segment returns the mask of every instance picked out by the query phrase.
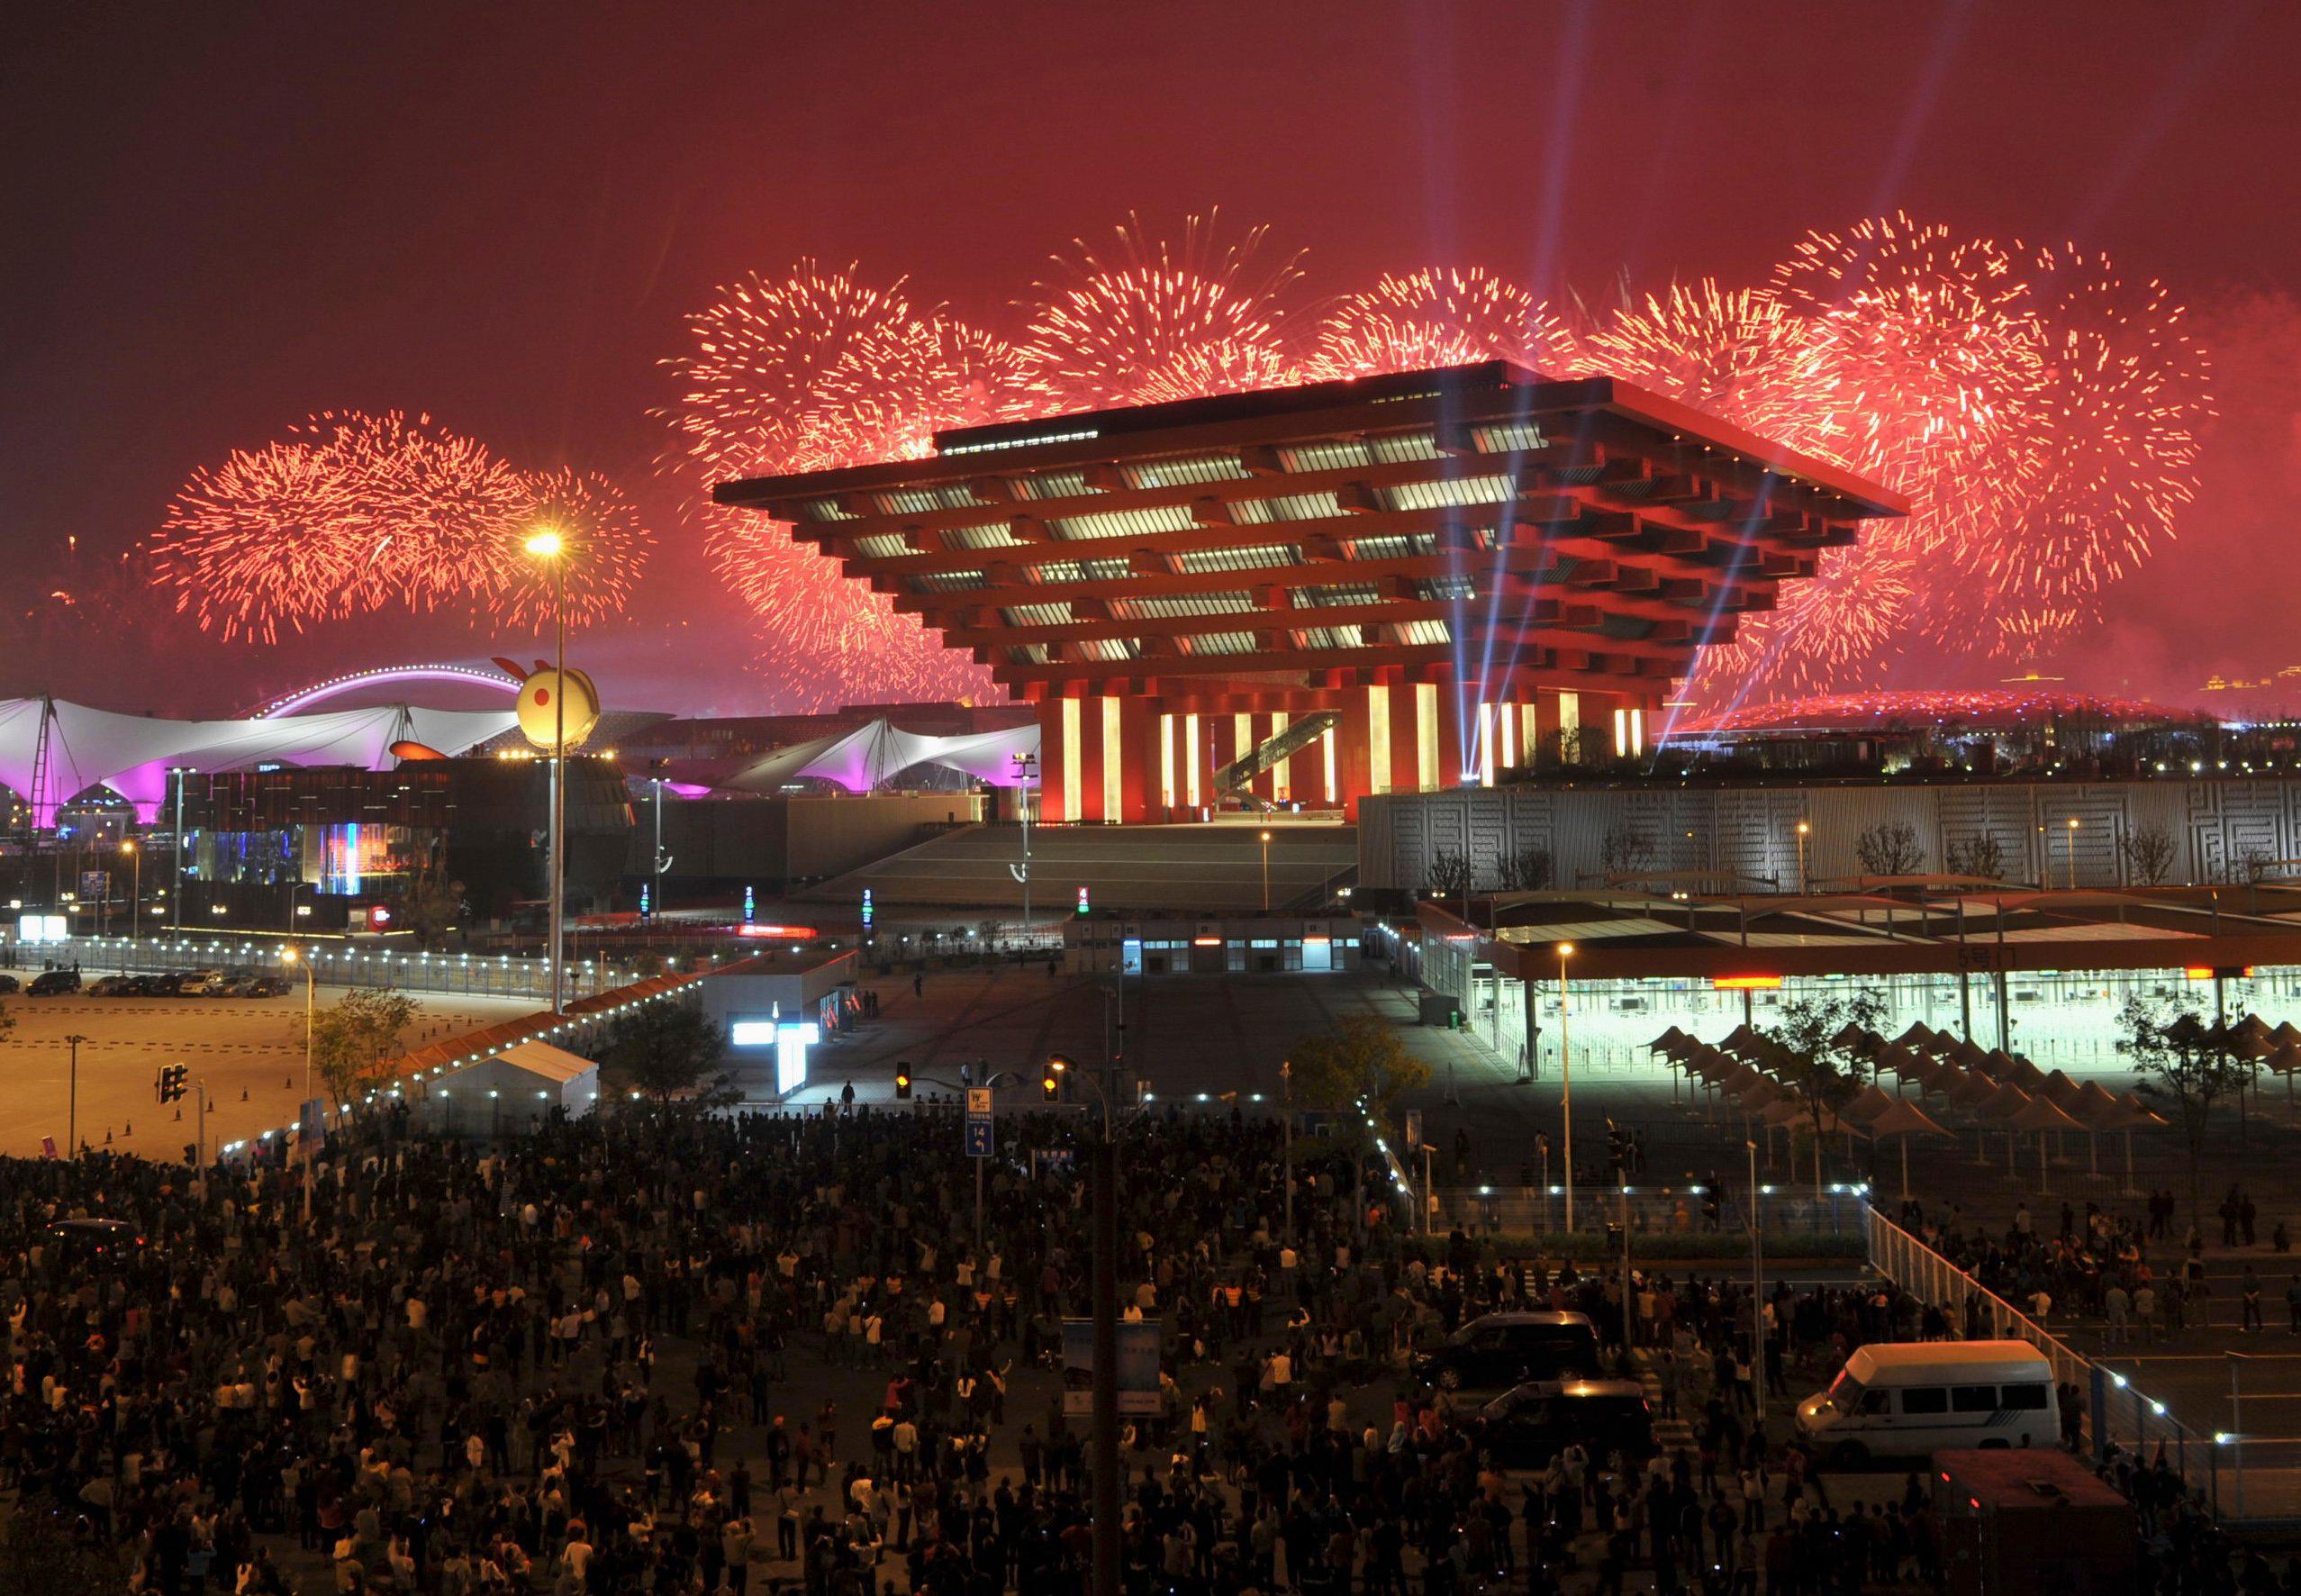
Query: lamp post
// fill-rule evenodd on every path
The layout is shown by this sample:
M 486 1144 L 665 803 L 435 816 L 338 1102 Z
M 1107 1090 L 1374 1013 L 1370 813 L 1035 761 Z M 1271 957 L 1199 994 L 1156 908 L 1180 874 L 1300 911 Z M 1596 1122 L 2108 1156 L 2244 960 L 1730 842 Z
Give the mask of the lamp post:
M 1807 864 L 1807 845 L 1811 828 L 1809 822 L 1802 819 L 1797 822 L 1795 829 L 1798 852 L 1798 886 L 1799 894 L 1803 895 L 1809 891 Z
M 2072 816 L 2067 820 L 2068 842 L 2067 854 L 2069 889 L 2073 893 L 2076 889 L 2076 856 L 2077 834 L 2081 822 L 2078 817 Z
M 1023 929 L 1027 952 L 1031 928 L 1030 864 L 1030 788 L 1038 763 L 1036 754 L 1018 753 L 1010 756 L 1018 777 L 1021 828 L 1021 862 L 1016 877 L 1021 884 Z
M 564 1010 L 565 914 L 564 869 L 565 851 L 565 714 L 566 702 L 565 645 L 566 633 L 564 540 L 557 530 L 545 526 L 528 537 L 524 546 L 528 553 L 547 563 L 552 576 L 556 676 L 550 791 L 549 840 L 549 960 L 550 1011 L 556 1014 Z
M 1759 1215 L 1760 1194 L 1757 1178 L 1757 1145 L 1754 1140 L 1745 1140 L 1749 1166 L 1749 1222 L 1753 1251 L 1753 1380 L 1756 1420 L 1762 1426 L 1765 1406 L 1765 1383 L 1762 1240 Z
M 171 766 L 169 770 L 176 779 L 172 857 L 174 880 L 172 888 L 171 909 L 172 930 L 177 940 L 180 941 L 182 930 L 183 876 L 186 843 L 184 826 L 184 780 L 189 767 Z
M 1267 829 L 1259 833 L 1261 854 L 1262 884 L 1262 908 L 1266 914 L 1271 907 L 1270 886 L 1270 848 L 1272 834 Z
M 282 948 L 281 960 L 290 965 L 301 963 L 307 979 L 306 1031 L 304 1055 L 304 1082 L 301 1103 L 310 1102 L 313 1056 L 314 1013 L 316 993 L 316 969 L 314 962 L 309 956 L 291 946 Z
M 1282 1060 L 1281 1069 L 1282 1090 L 1282 1168 L 1284 1190 L 1284 1225 L 1289 1246 L 1293 1245 L 1294 1229 L 1291 1151 L 1291 1060 Z
M 78 1149 L 77 1132 L 77 1057 L 78 1046 L 90 1039 L 84 1035 L 73 1032 L 64 1038 L 69 1048 L 69 1062 L 68 1107 L 68 1137 L 67 1157 L 77 1159 Z
M 1568 1020 L 1568 961 L 1575 950 L 1572 942 L 1561 942 L 1557 947 L 1559 964 L 1559 1021 L 1561 1060 L 1564 1220 L 1566 1231 L 1571 1234 L 1575 1227 L 1571 1098 L 1571 1072 Z
M 140 851 L 134 839 L 124 839 L 122 845 L 122 851 L 129 855 L 131 864 L 131 890 L 130 920 L 131 944 L 140 939 L 138 918 L 140 913 Z

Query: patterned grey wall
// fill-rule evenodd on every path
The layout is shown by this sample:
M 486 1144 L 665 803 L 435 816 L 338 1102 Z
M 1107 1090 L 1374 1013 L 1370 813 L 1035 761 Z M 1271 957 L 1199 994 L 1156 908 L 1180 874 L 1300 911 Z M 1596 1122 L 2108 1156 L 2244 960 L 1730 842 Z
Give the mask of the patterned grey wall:
M 1735 788 L 1477 788 L 1363 799 L 1358 823 L 1361 884 L 1371 888 L 1417 888 L 1427 884 L 1431 858 L 1442 852 L 1466 854 L 1480 891 L 1499 886 L 1498 861 L 1511 852 L 1535 847 L 1550 850 L 1560 886 L 1596 883 L 1609 831 L 1636 832 L 1652 841 L 1655 870 L 1726 872 L 1790 891 L 1798 886 L 1797 821 L 1808 821 L 1807 868 L 1815 882 L 1860 874 L 1856 841 L 1869 828 L 1898 821 L 1915 829 L 1925 871 L 1944 871 L 1949 850 L 1985 834 L 2001 848 L 2006 880 L 2066 886 L 2108 887 L 2133 884 L 2124 841 L 2143 829 L 2161 829 L 2174 845 L 2168 883 L 2238 880 L 2261 863 L 2301 860 L 2301 780 L 2257 780 Z

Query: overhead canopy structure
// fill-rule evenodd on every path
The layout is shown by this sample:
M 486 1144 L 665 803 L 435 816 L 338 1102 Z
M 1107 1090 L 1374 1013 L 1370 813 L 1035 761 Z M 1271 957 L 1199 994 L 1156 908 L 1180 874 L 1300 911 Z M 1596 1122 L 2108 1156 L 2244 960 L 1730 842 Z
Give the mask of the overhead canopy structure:
M 1028 725 L 947 737 L 905 731 L 881 717 L 852 730 L 774 750 L 719 784 L 725 790 L 768 793 L 798 780 L 823 780 L 860 793 L 885 785 L 904 771 L 927 764 L 958 770 L 990 785 L 1016 786 L 1025 780 L 1023 759 L 1035 760 L 1042 739 L 1039 726 Z
M 515 727 L 512 712 L 456 712 L 399 706 L 380 706 L 279 718 L 183 721 L 122 714 L 50 698 L 0 699 L 0 782 L 29 801 L 36 829 L 51 828 L 61 804 L 96 787 L 106 788 L 134 803 L 140 818 L 151 821 L 166 796 L 171 768 L 213 774 L 268 765 L 343 766 L 385 770 L 396 763 L 391 746 L 408 739 L 448 754 L 459 753 Z
M 423 1110 L 432 1128 L 452 1134 L 494 1136 L 549 1123 L 556 1110 L 572 1119 L 595 1109 L 599 1087 L 598 1066 L 593 1061 L 540 1040 L 524 1040 L 493 1050 L 430 1081 L 421 1097 Z

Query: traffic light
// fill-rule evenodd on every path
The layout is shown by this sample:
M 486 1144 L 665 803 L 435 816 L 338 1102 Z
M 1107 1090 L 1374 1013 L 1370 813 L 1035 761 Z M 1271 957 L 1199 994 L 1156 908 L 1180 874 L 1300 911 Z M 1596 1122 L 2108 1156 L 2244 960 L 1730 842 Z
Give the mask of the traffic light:
M 1627 1175 L 1632 1166 L 1631 1135 L 1626 1129 L 1615 1126 L 1609 1120 L 1607 1131 L 1608 1168 L 1619 1175 Z
M 185 1083 L 188 1074 L 188 1066 L 182 1065 L 161 1066 L 158 1074 L 156 1094 L 158 1101 L 163 1104 L 179 1101 L 186 1095 Z
M 898 1100 L 910 1101 L 912 1095 L 912 1078 L 907 1065 L 899 1065 L 895 1077 L 895 1088 Z
M 1044 1070 L 1041 1083 L 1043 1100 L 1049 1102 L 1060 1101 L 1060 1076 L 1051 1064 Z

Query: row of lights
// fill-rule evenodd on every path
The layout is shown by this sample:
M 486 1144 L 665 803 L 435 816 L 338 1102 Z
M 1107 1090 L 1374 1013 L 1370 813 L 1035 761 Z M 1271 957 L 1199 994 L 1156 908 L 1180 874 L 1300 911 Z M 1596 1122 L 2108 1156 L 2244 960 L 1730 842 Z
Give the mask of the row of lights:
M 705 978 L 702 975 L 686 976 L 671 988 L 568 1021 L 519 1038 L 521 1042 L 555 1036 L 624 1014 L 649 1002 L 674 996 Z M 427 1074 L 436 1077 L 492 1056 L 486 1053 L 476 1053 L 434 1067 L 431 1071 L 416 1070 L 407 1078 L 412 1081 L 423 1079 Z M 230 1155 L 249 1145 L 249 1139 L 261 1141 L 301 1129 L 300 1120 L 286 1128 L 264 1130 L 255 1137 L 223 1145 L 220 1152 Z M 384 1094 L 394 1099 L 403 1096 L 399 1086 L 387 1088 Z M 380 1093 L 371 1091 L 364 1101 L 374 1102 Z M 339 1104 L 340 1112 L 350 1113 L 352 1104 Z M 500 1091 L 491 1088 L 487 1094 L 492 1100 L 500 1097 Z M 441 1088 L 438 1094 L 444 1099 L 451 1096 L 448 1091 Z M 548 1093 L 539 1089 L 538 1097 L 548 1100 Z M 629 1094 L 636 1101 L 641 1094 L 635 1090 Z M 595 1102 L 599 1093 L 594 1090 L 590 1096 Z

